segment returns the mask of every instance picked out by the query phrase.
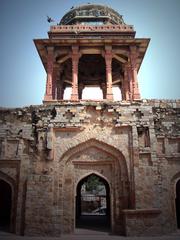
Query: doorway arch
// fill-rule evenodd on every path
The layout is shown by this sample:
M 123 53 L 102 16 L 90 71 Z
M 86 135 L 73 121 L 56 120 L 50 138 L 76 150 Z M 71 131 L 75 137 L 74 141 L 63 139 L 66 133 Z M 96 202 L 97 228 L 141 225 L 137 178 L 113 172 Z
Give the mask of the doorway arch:
M 110 203 L 111 207 L 110 210 L 111 219 L 110 223 L 111 227 L 111 231 L 114 233 L 123 234 L 124 232 L 123 217 L 122 210 L 129 208 L 131 196 L 130 189 L 130 185 L 126 160 L 123 154 L 119 150 L 112 146 L 106 143 L 93 138 L 91 138 L 84 142 L 82 142 L 67 150 L 62 156 L 60 160 L 61 172 L 63 168 L 63 177 L 60 176 L 59 181 L 61 187 L 62 204 L 60 207 L 62 210 L 62 233 L 72 233 L 75 231 L 76 219 L 76 201 L 77 187 L 79 182 L 87 176 L 93 173 L 101 177 L 106 180 L 110 188 Z M 59 201 L 61 202 L 61 197 Z
M 94 230 L 105 231 L 110 231 L 111 216 L 110 201 L 110 189 L 109 184 L 106 179 L 102 177 L 95 173 L 90 173 L 90 174 L 82 178 L 78 183 L 76 189 L 76 228 L 82 228 Z
M 176 215 L 177 223 L 177 227 L 180 228 L 180 179 L 179 179 L 176 184 L 176 197 L 175 202 L 176 200 Z
M 11 232 L 15 232 L 16 224 L 16 216 L 17 198 L 17 187 L 16 183 L 13 178 L 12 178 L 4 172 L 0 171 L 0 223 L 0 228 L 3 230 Z M 6 222 L 5 220 L 3 224 L 3 219 L 5 216 Z M 6 213 L 3 213 L 4 210 L 5 212 L 5 208 L 7 210 Z M 6 216 L 2 215 L 5 214 Z M 8 201 L 5 200 L 8 199 Z
M 2 179 L 0 179 L 0 229 L 4 231 L 10 231 L 11 225 L 12 205 L 12 190 L 10 184 L 5 181 Z

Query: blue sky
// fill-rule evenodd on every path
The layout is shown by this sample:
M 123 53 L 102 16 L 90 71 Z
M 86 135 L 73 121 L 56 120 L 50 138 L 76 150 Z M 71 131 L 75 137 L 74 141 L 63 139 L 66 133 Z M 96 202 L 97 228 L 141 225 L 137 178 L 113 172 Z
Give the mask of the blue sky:
M 93 1 L 65 0 L 0 0 L 0 27 L 1 31 L 0 46 L 0 67 L 1 71 L 0 78 L 0 106 L 9 107 L 18 107 L 37 104 L 41 104 L 44 95 L 46 75 L 39 57 L 33 42 L 34 38 L 47 38 L 47 32 L 49 29 L 49 25 L 45 18 L 47 14 L 59 22 L 63 15 L 72 7 L 86 2 L 105 4 L 110 6 L 124 16 L 124 21 L 128 24 L 133 24 L 136 31 L 136 37 L 143 38 L 143 37 L 152 38 L 139 73 L 139 85 L 142 98 L 151 99 L 151 98 L 164 99 L 173 99 L 180 98 L 180 59 L 180 0 L 107 0 Z

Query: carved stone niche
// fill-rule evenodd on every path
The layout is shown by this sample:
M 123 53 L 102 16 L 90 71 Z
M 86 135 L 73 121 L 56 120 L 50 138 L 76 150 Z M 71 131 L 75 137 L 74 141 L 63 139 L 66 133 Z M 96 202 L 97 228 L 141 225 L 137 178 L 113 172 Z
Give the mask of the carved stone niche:
M 147 127 L 141 126 L 137 128 L 138 135 L 139 147 L 142 148 L 146 147 L 150 147 L 150 143 L 149 128 Z

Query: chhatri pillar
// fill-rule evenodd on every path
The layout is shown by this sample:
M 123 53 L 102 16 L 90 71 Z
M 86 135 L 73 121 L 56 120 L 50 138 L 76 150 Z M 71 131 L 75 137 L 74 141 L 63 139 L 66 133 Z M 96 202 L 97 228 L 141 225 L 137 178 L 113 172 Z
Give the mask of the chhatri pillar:
M 71 100 L 77 101 L 78 100 L 79 100 L 78 83 L 78 66 L 80 54 L 79 53 L 79 47 L 77 46 L 72 46 L 72 87 Z
M 56 89 L 57 93 L 56 91 L 56 96 L 57 100 L 62 100 L 63 99 L 64 89 L 62 75 L 62 71 L 63 69 L 61 65 L 60 66 L 58 70 L 58 79 L 56 83 L 57 91 Z
M 141 99 L 138 85 L 137 70 L 137 63 L 138 55 L 137 51 L 136 46 L 131 46 L 130 49 L 130 62 L 131 66 L 132 82 L 132 100 L 139 100 Z
M 123 100 L 127 101 L 132 100 L 132 86 L 131 82 L 132 84 L 131 79 L 131 66 L 128 62 L 124 64 L 123 67 L 124 73 L 124 77 L 122 83 L 122 100 Z
M 112 46 L 106 46 L 105 49 L 106 50 L 105 53 L 104 57 L 105 55 L 106 69 L 106 80 L 107 84 L 106 95 L 106 99 L 109 100 L 113 100 L 112 84 L 112 56 L 113 58 L 112 50 Z
M 54 85 L 53 80 L 54 80 L 53 77 L 53 73 L 54 57 L 54 47 L 48 47 L 47 50 L 47 73 L 46 86 L 46 90 L 44 98 L 45 101 L 48 101 L 53 99 L 53 83 Z
M 59 65 L 54 63 L 53 66 L 52 82 L 52 99 L 57 99 L 57 82 L 58 78 L 57 80 L 58 75 Z

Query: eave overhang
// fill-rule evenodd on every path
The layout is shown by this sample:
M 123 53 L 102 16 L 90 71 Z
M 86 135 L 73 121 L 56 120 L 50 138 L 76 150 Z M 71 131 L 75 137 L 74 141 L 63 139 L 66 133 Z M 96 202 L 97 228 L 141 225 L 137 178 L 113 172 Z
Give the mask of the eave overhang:
M 137 67 L 139 72 L 139 70 L 141 65 L 147 49 L 150 41 L 150 38 L 129 38 L 131 39 L 123 38 L 114 38 L 114 37 L 106 39 L 105 38 L 101 38 L 101 36 L 93 38 L 93 36 L 87 38 L 85 37 L 81 38 L 80 36 L 76 35 L 76 37 L 70 37 L 58 39 L 51 39 L 53 38 L 47 39 L 34 39 L 34 41 L 35 45 L 40 57 L 46 71 L 47 59 L 47 47 L 64 48 L 68 46 L 70 50 L 72 45 L 78 45 L 81 51 L 81 47 L 103 47 L 106 45 L 112 45 L 112 49 L 114 48 L 113 47 L 121 49 L 126 48 L 130 46 L 136 46 L 138 50 L 138 54 Z

